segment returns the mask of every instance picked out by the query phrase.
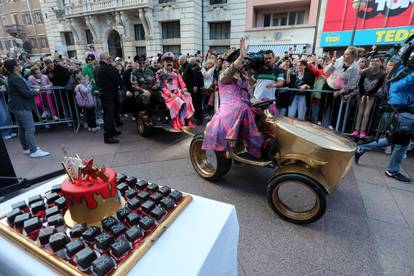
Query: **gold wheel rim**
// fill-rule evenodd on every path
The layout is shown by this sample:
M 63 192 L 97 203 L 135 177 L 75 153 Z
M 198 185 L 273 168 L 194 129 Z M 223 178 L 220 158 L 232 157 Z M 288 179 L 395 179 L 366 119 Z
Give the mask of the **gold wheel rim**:
M 203 141 L 201 140 L 196 140 L 198 141 L 194 142 L 192 147 L 191 148 L 191 159 L 194 166 L 198 174 L 206 178 L 211 177 L 216 173 L 217 169 L 217 168 L 212 165 L 209 161 L 206 154 L 206 151 L 202 149 L 202 145 Z
M 303 221 L 308 220 L 314 217 L 319 212 L 320 208 L 320 201 L 317 193 L 311 188 L 303 182 L 297 181 L 288 180 L 281 183 L 273 190 L 272 195 L 272 199 L 274 206 L 278 209 L 280 213 L 289 218 L 298 221 Z M 279 196 L 279 190 L 284 186 L 292 185 L 293 184 L 298 184 L 302 186 L 307 190 L 311 192 L 315 199 L 314 206 L 309 210 L 301 212 L 295 211 L 290 208 L 283 203 Z

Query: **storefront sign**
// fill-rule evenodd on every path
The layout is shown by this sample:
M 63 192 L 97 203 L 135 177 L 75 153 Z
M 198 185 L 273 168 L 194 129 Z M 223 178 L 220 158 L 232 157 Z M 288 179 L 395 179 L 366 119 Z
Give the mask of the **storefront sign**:
M 352 6 L 352 1 L 342 0 L 328 0 L 324 28 L 321 41 L 321 47 L 329 47 L 346 46 L 350 45 L 353 29 L 355 27 L 355 32 L 354 45 L 371 45 L 375 44 L 380 45 L 400 43 L 404 41 L 412 34 L 414 34 L 413 14 L 414 0 L 369 0 L 368 5 L 365 9 L 361 9 L 358 13 Z

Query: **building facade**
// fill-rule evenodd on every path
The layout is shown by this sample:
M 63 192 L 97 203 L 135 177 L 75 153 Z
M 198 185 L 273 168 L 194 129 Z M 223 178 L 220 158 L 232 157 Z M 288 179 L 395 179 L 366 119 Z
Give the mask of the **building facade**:
M 260 50 L 271 49 L 278 55 L 280 55 L 287 51 L 298 54 L 304 52 L 312 52 L 315 45 L 319 0 L 247 0 L 247 10 L 245 31 L 246 37 L 250 52 L 255 52 Z
M 373 44 L 385 50 L 395 44 L 404 42 L 410 35 L 414 34 L 414 1 L 410 0 L 356 0 L 352 1 L 348 0 L 323 0 L 321 12 L 320 25 L 320 46 L 325 49 L 346 47 L 350 45 L 360 46 L 369 48 Z
M 243 35 L 246 12 L 246 0 L 207 0 L 199 1 L 177 0 L 67 0 L 43 0 L 42 7 L 45 12 L 45 22 L 51 50 L 72 57 L 84 58 L 86 46 L 93 43 L 97 52 L 108 51 L 110 55 L 127 58 L 137 55 L 155 56 L 159 53 L 170 51 L 175 53 L 192 54 L 199 50 L 204 52 L 209 48 L 215 48 L 219 52 L 226 48 L 237 45 L 239 37 Z
M 39 0 L 0 0 L 0 55 L 5 55 L 8 53 L 16 51 L 25 51 L 34 54 L 47 54 L 50 52 L 44 22 L 44 18 L 41 9 Z

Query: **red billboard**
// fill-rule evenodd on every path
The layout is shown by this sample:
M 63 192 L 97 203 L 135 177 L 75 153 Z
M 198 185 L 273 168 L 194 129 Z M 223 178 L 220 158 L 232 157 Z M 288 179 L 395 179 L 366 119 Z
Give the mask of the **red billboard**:
M 328 0 L 321 44 L 322 47 L 333 46 L 344 46 L 349 45 L 354 26 L 356 26 L 355 41 L 354 45 L 387 44 L 393 44 L 405 40 L 414 30 L 413 22 L 414 12 L 414 0 L 361 0 L 361 2 L 366 2 L 367 6 L 363 8 L 357 9 L 358 1 L 350 0 Z

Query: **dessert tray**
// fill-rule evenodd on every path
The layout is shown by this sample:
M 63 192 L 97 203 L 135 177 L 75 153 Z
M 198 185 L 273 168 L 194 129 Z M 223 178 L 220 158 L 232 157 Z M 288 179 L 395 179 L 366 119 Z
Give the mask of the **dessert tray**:
M 136 263 L 192 200 L 191 196 L 165 186 L 161 186 L 135 177 L 116 173 L 116 191 L 119 204 L 116 211 L 106 216 L 97 224 L 81 223 L 71 220 L 68 209 L 73 203 L 69 203 L 62 190 L 63 185 L 55 185 L 46 193 L 33 196 L 12 205 L 9 212 L 0 218 L 0 234 L 48 265 L 59 273 L 66 275 L 124 275 L 133 268 Z

